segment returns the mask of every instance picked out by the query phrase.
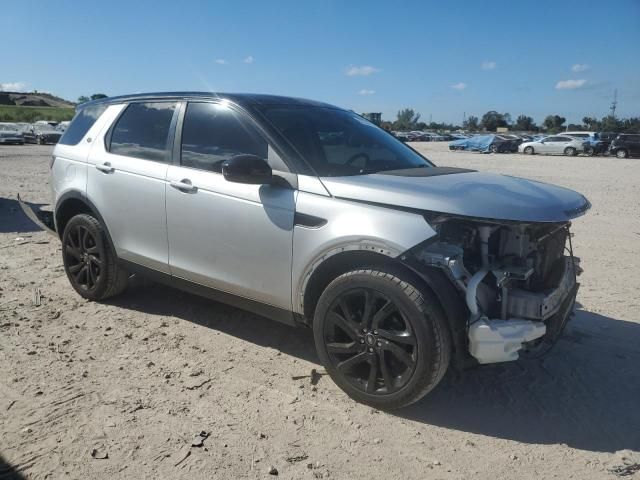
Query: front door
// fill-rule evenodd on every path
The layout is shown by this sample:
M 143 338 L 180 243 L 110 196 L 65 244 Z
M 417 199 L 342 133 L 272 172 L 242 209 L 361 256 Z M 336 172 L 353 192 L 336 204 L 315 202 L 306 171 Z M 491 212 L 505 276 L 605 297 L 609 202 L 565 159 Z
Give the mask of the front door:
M 277 156 L 249 118 L 225 103 L 192 102 L 187 105 L 181 128 L 176 137 L 179 147 L 179 163 L 169 167 L 167 175 L 167 222 L 169 245 L 169 265 L 173 276 L 291 311 L 291 271 L 293 227 L 296 191 L 288 186 L 278 185 L 253 185 L 228 182 L 221 173 L 221 163 L 239 153 L 257 155 L 273 164 Z

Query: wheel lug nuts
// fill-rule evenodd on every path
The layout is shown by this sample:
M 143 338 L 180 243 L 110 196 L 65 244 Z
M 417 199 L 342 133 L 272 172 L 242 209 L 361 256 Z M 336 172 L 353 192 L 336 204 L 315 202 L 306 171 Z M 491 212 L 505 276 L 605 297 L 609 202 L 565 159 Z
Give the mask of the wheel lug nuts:
M 373 352 L 373 348 L 369 348 L 369 352 Z

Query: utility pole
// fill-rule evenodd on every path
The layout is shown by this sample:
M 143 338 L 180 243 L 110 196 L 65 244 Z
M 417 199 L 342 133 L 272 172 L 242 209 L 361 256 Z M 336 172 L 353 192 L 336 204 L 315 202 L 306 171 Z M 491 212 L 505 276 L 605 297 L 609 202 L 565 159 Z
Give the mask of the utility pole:
M 614 95 L 613 100 L 610 107 L 611 115 L 614 119 L 615 117 L 615 113 L 617 106 L 617 89 L 614 90 Z
M 463 121 L 462 125 L 464 128 L 464 126 L 466 122 L 466 112 L 463 112 Z

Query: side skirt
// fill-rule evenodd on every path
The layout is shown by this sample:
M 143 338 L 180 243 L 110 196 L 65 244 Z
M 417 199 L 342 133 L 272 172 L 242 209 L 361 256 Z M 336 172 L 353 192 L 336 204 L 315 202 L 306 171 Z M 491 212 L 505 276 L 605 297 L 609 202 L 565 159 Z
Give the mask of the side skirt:
M 295 314 L 291 311 L 263 303 L 230 293 L 214 289 L 210 287 L 154 270 L 126 260 L 119 259 L 119 264 L 130 273 L 139 275 L 162 284 L 193 294 L 236 307 L 291 326 L 297 326 L 301 324 L 295 320 Z

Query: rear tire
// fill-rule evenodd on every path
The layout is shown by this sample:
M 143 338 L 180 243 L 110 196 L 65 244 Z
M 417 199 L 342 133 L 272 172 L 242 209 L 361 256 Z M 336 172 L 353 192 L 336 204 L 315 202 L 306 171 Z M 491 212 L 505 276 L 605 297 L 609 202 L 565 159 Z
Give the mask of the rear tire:
M 328 373 L 337 385 L 353 399 L 380 409 L 397 409 L 418 401 L 438 384 L 447 370 L 451 351 L 451 340 L 444 313 L 433 294 L 410 275 L 403 271 L 362 269 L 348 272 L 333 280 L 321 295 L 315 312 L 313 326 L 317 352 Z
M 80 214 L 71 218 L 65 227 L 62 239 L 63 261 L 66 274 L 72 286 L 78 294 L 87 299 L 96 301 L 105 299 L 119 294 L 127 287 L 128 273 L 118 265 L 118 260 L 114 249 L 110 242 L 106 231 L 99 221 L 89 214 Z
M 528 146 L 524 148 L 524 153 L 528 155 L 533 155 L 534 153 L 534 148 L 530 146 Z
M 622 159 L 626 158 L 629 156 L 627 151 L 624 149 L 618 149 L 615 154 L 617 158 L 621 158 Z
M 577 155 L 577 151 L 575 148 L 571 147 L 567 147 L 564 151 L 564 155 L 569 156 L 575 156 Z
M 493 143 L 490 147 L 490 152 L 493 153 L 498 153 L 498 146 L 494 144 Z

